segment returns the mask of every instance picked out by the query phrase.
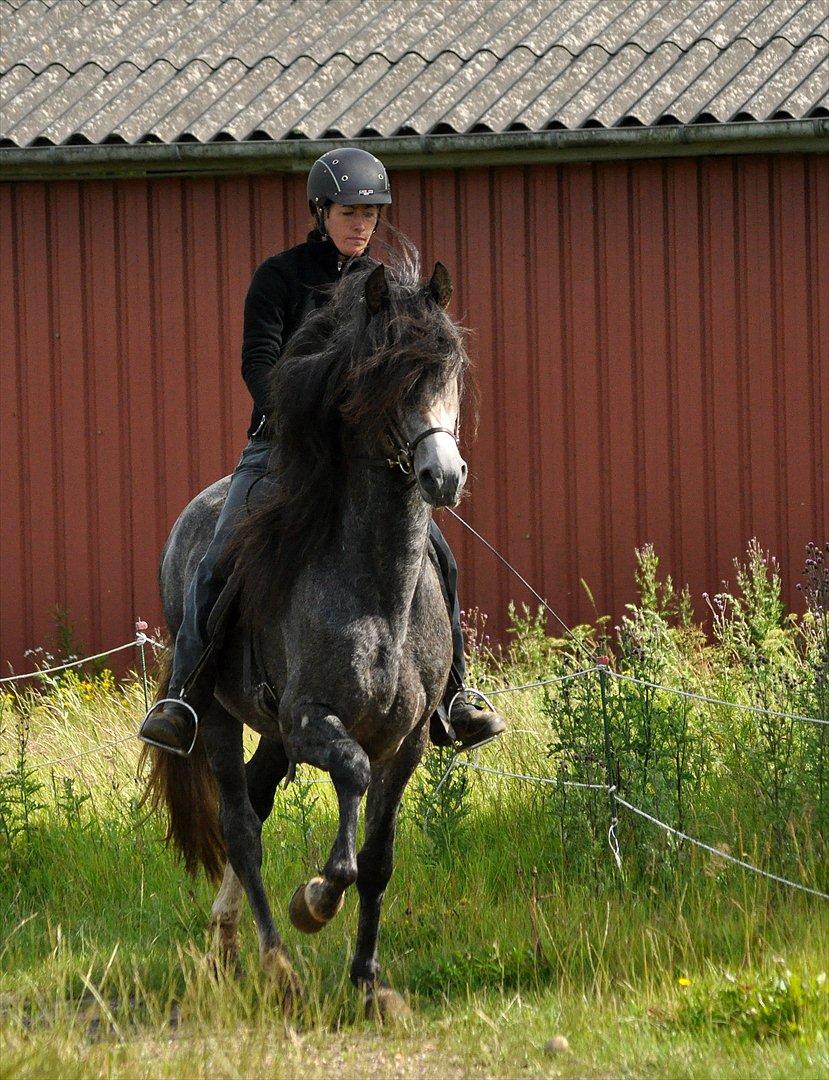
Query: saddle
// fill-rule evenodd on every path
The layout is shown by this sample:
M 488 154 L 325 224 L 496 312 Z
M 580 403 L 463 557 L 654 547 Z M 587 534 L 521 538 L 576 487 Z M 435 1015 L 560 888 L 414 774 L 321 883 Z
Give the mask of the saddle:
M 199 685 L 208 679 L 215 665 L 215 660 L 229 630 L 237 620 L 239 595 L 241 590 L 241 577 L 234 571 L 223 588 L 209 616 L 206 628 L 208 643 L 198 663 L 183 686 L 184 697 L 199 697 Z M 263 716 L 274 717 L 278 712 L 278 699 L 269 681 L 258 634 L 249 629 L 243 638 L 242 679 L 242 689 L 245 696 L 254 702 L 256 708 Z

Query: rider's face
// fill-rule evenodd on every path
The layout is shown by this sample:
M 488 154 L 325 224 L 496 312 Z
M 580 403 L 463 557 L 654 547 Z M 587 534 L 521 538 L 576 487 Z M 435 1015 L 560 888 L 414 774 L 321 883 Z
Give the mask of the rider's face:
M 368 205 L 344 206 L 336 203 L 329 206 L 326 218 L 326 229 L 332 241 L 342 255 L 349 257 L 361 255 L 365 251 L 377 223 L 379 212 L 379 207 Z

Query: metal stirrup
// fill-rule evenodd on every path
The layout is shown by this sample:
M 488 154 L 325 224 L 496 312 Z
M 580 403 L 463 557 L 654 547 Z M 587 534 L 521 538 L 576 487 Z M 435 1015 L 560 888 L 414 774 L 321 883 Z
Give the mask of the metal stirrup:
M 156 701 L 145 716 L 145 720 L 159 705 L 171 703 L 183 706 L 191 712 L 194 722 L 194 731 L 193 738 L 189 747 L 186 751 L 155 740 L 139 734 L 139 738 L 149 746 L 183 757 L 189 757 L 193 750 L 198 736 L 199 724 L 198 716 L 194 708 L 182 698 L 163 698 Z
M 451 726 L 451 720 L 452 710 L 459 697 L 465 697 L 469 695 L 478 700 L 486 704 L 490 711 L 497 713 L 496 707 L 486 695 L 481 691 L 472 687 L 459 689 L 453 696 L 447 710 L 447 718 Z

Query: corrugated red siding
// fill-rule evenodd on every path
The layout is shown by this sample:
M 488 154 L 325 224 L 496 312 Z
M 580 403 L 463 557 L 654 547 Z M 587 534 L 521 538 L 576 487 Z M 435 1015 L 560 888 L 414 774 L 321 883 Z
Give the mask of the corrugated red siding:
M 668 571 L 698 594 L 732 575 L 732 562 L 753 535 L 780 558 L 790 601 L 807 541 L 829 537 L 829 156 L 790 156 L 397 173 L 393 220 L 422 247 L 427 264 L 440 257 L 456 279 L 455 311 L 472 330 L 482 402 L 479 438 L 469 452 L 472 478 L 464 513 L 540 589 L 569 623 L 592 615 L 579 579 L 589 582 L 599 610 L 619 614 L 631 595 L 635 546 L 652 540 Z M 252 270 L 265 256 L 303 238 L 307 218 L 301 177 L 271 177 L 1 185 L 0 192 L 2 371 L 2 663 L 22 670 L 24 649 L 54 643 L 54 607 L 67 611 L 84 648 L 105 647 L 129 639 L 135 614 L 160 623 L 155 577 L 158 554 L 169 527 L 190 496 L 234 465 L 243 443 L 250 402 L 238 373 L 242 304 Z M 441 515 L 462 567 L 463 603 L 489 612 L 497 628 L 510 599 L 530 599 L 474 540 Z

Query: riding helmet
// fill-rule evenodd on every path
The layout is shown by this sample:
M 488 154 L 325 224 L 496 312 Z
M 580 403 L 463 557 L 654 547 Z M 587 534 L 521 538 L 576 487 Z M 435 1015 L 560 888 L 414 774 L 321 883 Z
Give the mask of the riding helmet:
M 369 152 L 355 147 L 344 147 L 327 152 L 314 162 L 308 177 L 307 190 L 310 211 L 322 225 L 322 212 L 329 203 L 336 203 L 343 205 L 381 205 L 390 204 L 392 200 L 387 172 L 381 161 Z

